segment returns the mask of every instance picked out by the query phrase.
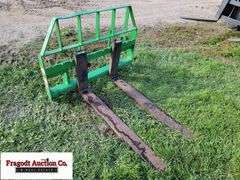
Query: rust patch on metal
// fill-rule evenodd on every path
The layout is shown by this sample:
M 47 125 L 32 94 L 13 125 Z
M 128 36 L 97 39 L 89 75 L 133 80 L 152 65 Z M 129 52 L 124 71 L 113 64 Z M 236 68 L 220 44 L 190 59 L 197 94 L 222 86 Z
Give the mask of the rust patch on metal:
M 124 141 L 137 153 L 144 159 L 146 160 L 154 166 L 157 170 L 162 171 L 166 169 L 166 166 L 160 158 L 156 156 L 152 150 L 133 132 L 130 128 L 113 113 L 111 109 L 108 108 L 104 102 L 93 93 L 89 92 L 89 93 L 82 94 L 82 96 L 87 103 L 92 106 L 92 108 L 96 111 L 98 115 L 100 115 L 113 130 L 120 138 Z
M 173 118 L 165 112 L 161 110 L 148 99 L 134 88 L 123 80 L 120 79 L 115 81 L 114 82 L 118 88 L 119 87 L 122 90 L 129 96 L 136 101 L 139 106 L 146 110 L 154 117 L 159 121 L 171 128 L 179 132 L 183 135 L 188 138 L 191 138 L 192 136 L 192 132 L 188 129 L 182 125 L 180 124 Z

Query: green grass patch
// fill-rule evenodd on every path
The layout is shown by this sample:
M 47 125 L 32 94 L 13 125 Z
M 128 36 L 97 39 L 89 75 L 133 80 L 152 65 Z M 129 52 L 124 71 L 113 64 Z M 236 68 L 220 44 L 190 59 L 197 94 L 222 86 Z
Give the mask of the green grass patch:
M 40 151 L 74 152 L 74 179 L 221 179 L 240 179 L 240 173 L 240 93 L 240 65 L 238 49 L 238 44 L 229 43 L 228 49 L 220 45 L 227 38 L 220 38 L 230 31 L 205 26 L 183 27 L 176 26 L 150 32 L 145 30 L 141 31 L 138 45 L 136 51 L 136 59 L 133 65 L 121 71 L 121 77 L 141 91 L 155 103 L 174 117 L 180 122 L 193 130 L 194 136 L 192 140 L 188 140 L 157 122 L 148 114 L 137 107 L 135 103 L 122 92 L 115 87 L 105 76 L 91 83 L 94 92 L 108 101 L 109 105 L 118 116 L 142 138 L 154 151 L 160 157 L 164 159 L 168 167 L 165 172 L 160 173 L 152 168 L 148 163 L 144 161 L 125 144 L 116 137 L 111 135 L 104 135 L 99 128 L 103 121 L 86 105 L 78 95 L 74 93 L 60 97 L 57 101 L 50 103 L 47 97 L 36 60 L 37 54 L 41 43 L 36 43 L 26 46 L 13 65 L 5 64 L 0 66 L 0 152 L 23 151 Z M 189 42 L 188 36 L 195 37 L 196 33 L 201 35 L 190 43 L 185 41 L 186 47 L 174 46 L 182 39 Z M 215 37 L 206 42 L 206 36 L 200 36 L 209 29 Z M 216 48 L 231 55 L 215 53 Z M 203 48 L 205 48 L 214 54 L 204 53 Z M 171 37 L 176 31 L 175 37 L 176 41 Z M 164 36 L 157 36 L 160 31 Z M 167 46 L 163 46 L 165 39 Z

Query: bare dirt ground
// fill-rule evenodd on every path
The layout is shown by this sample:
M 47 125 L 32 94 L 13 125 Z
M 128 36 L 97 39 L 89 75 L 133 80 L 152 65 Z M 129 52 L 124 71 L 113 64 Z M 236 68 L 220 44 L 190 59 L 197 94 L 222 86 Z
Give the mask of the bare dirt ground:
M 189 0 L 121 0 L 123 1 L 115 0 L 45 0 L 0 0 L 0 44 L 3 45 L 9 44 L 9 42 L 18 42 L 23 43 L 45 34 L 49 22 L 52 16 L 57 15 L 61 15 L 84 9 L 93 9 L 106 7 L 114 5 L 125 4 L 131 4 L 134 9 L 138 25 L 153 25 L 158 23 L 163 24 L 169 23 L 184 22 L 179 17 L 182 15 L 199 15 L 203 17 L 213 17 L 215 14 L 218 6 L 221 2 L 221 0 L 201 0 L 197 1 Z

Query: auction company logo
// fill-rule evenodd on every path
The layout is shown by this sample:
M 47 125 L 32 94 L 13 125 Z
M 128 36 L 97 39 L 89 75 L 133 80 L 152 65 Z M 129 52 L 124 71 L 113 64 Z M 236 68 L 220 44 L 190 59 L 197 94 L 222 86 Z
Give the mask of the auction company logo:
M 72 153 L 1 153 L 1 179 L 72 179 Z

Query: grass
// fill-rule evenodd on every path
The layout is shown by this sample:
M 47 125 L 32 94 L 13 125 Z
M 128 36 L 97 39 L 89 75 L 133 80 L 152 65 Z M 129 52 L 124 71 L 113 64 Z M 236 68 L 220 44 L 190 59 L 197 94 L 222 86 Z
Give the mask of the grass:
M 115 136 L 103 134 L 99 127 L 103 122 L 81 99 L 76 93 L 61 97 L 55 103 L 49 103 L 45 91 L 36 61 L 36 56 L 41 44 L 35 42 L 23 48 L 13 64 L 4 63 L 0 67 L 0 151 L 58 151 L 74 152 L 74 179 L 240 179 L 240 169 L 240 75 L 239 44 L 228 42 L 227 39 L 232 36 L 239 36 L 239 34 L 220 26 L 214 27 L 204 24 L 196 26 L 172 26 L 162 29 L 147 29 L 141 30 L 136 51 L 136 62 L 120 73 L 122 78 L 133 85 L 151 99 L 160 107 L 165 110 L 180 122 L 193 130 L 194 136 L 192 140 L 188 140 L 157 122 L 148 114 L 137 107 L 135 103 L 119 90 L 105 77 L 92 82 L 94 92 L 107 100 L 113 111 L 151 147 L 159 157 L 163 158 L 168 168 L 163 174 L 155 170 Z

